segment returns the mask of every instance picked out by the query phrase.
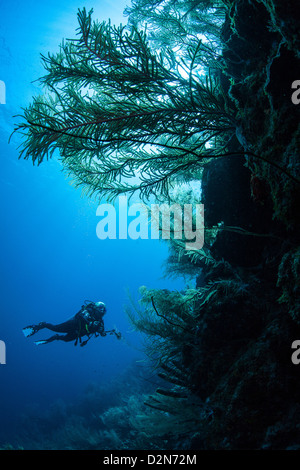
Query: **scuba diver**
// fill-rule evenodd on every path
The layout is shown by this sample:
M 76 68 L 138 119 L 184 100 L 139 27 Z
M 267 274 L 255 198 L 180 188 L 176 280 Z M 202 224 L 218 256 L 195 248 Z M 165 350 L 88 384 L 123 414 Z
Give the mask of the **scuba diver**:
M 70 319 L 62 323 L 54 325 L 46 322 L 42 322 L 36 325 L 30 325 L 22 329 L 25 336 L 28 337 L 33 335 L 42 329 L 46 328 L 57 333 L 67 333 L 63 335 L 56 334 L 47 339 L 43 340 L 35 341 L 36 345 L 46 344 L 56 340 L 61 340 L 66 342 L 75 341 L 74 344 L 76 346 L 79 339 L 80 346 L 85 346 L 92 336 L 105 336 L 108 334 L 115 334 L 118 339 L 121 339 L 121 334 L 115 330 L 105 331 L 103 317 L 106 312 L 106 305 L 102 302 L 97 302 L 85 301 L 79 312 Z M 86 335 L 88 339 L 82 342 L 81 338 Z

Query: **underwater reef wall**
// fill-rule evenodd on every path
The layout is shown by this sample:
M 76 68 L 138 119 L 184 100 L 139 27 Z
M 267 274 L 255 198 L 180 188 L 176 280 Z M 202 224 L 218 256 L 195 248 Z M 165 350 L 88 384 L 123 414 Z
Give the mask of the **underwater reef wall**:
M 263 246 L 253 237 L 257 256 L 253 258 L 257 264 L 252 270 L 253 281 L 248 286 L 257 284 L 249 305 L 250 311 L 243 302 L 238 308 L 243 319 L 248 310 L 249 320 L 244 329 L 245 336 L 249 336 L 249 330 L 258 320 L 259 328 L 244 343 L 236 360 L 232 361 L 227 372 L 218 383 L 211 397 L 218 411 L 209 431 L 208 448 L 300 448 L 299 433 L 295 425 L 299 417 L 299 388 L 297 367 L 291 362 L 291 343 L 299 334 L 299 324 L 296 312 L 299 312 L 299 216 L 297 208 L 300 202 L 299 163 L 300 124 L 296 109 L 290 100 L 291 86 L 299 69 L 299 34 L 295 31 L 300 19 L 296 2 L 265 1 L 257 2 L 239 1 L 232 3 L 223 32 L 225 44 L 224 56 L 227 67 L 226 72 L 230 81 L 229 92 L 235 101 L 240 119 L 239 138 L 244 144 L 245 149 L 276 163 L 276 167 L 258 158 L 249 158 L 247 167 L 251 169 L 252 198 L 260 210 L 259 224 L 257 217 L 242 202 L 240 220 L 247 214 L 249 224 L 273 235 L 274 239 L 264 240 Z M 251 257 L 251 241 L 245 240 L 244 246 Z M 286 168 L 294 178 L 288 176 L 277 168 Z M 225 249 L 220 242 L 220 252 Z
M 177 392 L 179 407 L 182 411 L 181 430 L 171 431 L 174 417 L 170 420 L 169 435 L 175 432 L 178 446 L 195 449 L 300 449 L 300 434 L 296 424 L 300 418 L 298 368 L 291 361 L 291 343 L 300 336 L 299 323 L 300 254 L 299 243 L 300 164 L 299 159 L 300 130 L 299 111 L 291 100 L 291 85 L 296 78 L 300 63 L 298 26 L 300 19 L 296 2 L 239 0 L 226 2 L 226 18 L 222 31 L 224 68 L 222 72 L 221 83 L 236 109 L 237 129 L 230 143 L 230 151 L 236 155 L 212 160 L 205 166 L 202 179 L 202 201 L 205 207 L 205 226 L 215 226 L 221 222 L 229 229 L 220 231 L 209 251 L 215 262 L 208 262 L 205 257 L 195 262 L 199 267 L 198 292 L 194 293 L 190 305 L 186 298 L 188 292 L 176 299 L 172 296 L 172 306 L 166 301 L 171 293 L 148 293 L 144 300 L 154 299 L 159 313 L 178 325 L 169 325 L 171 332 L 160 331 L 156 347 L 162 351 L 156 362 L 162 371 L 160 375 L 174 385 L 171 392 L 159 390 L 147 404 L 172 414 L 172 403 Z M 136 321 L 136 327 L 152 337 L 155 333 L 142 319 L 142 324 Z M 176 312 L 180 304 L 189 305 L 189 312 Z M 245 153 L 238 156 L 241 144 Z M 185 262 L 182 272 L 187 273 L 188 269 Z M 180 417 L 176 416 L 179 429 Z M 167 407 L 168 394 L 171 403 Z

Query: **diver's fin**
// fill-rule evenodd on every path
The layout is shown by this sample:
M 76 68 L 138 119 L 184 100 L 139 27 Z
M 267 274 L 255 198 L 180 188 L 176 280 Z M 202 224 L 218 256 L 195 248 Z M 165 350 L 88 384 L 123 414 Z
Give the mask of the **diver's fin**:
M 35 325 L 29 325 L 23 328 L 22 330 L 25 337 L 27 337 L 31 336 L 40 330 L 46 327 L 46 323 L 44 322 L 40 322 L 39 324 Z
M 32 336 L 35 332 L 35 330 L 33 326 L 28 326 L 22 329 L 22 330 L 25 337 L 27 337 Z
M 45 344 L 48 343 L 48 340 L 41 340 L 33 342 L 37 345 Z

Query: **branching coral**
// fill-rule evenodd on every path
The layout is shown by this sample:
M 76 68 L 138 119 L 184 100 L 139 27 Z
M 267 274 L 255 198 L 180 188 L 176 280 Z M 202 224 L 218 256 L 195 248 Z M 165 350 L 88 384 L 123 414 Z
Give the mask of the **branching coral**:
M 217 76 L 211 73 L 214 64 L 218 67 L 217 56 L 214 49 L 195 36 L 190 37 L 183 57 L 175 55 L 171 48 L 165 49 L 163 55 L 155 54 L 149 47 L 146 34 L 133 27 L 128 31 L 123 27 L 116 28 L 110 24 L 93 22 L 90 14 L 84 9 L 78 13 L 79 25 L 79 39 L 63 42 L 59 53 L 42 58 L 47 73 L 40 81 L 49 92 L 47 96 L 35 98 L 32 105 L 24 112 L 25 121 L 16 127 L 25 136 L 22 152 L 25 158 L 30 158 L 39 164 L 58 150 L 65 169 L 74 178 L 76 185 L 82 185 L 88 193 L 113 197 L 124 192 L 131 193 L 138 189 L 145 196 L 168 192 L 170 182 L 179 177 L 184 178 L 185 170 L 194 171 L 205 162 L 207 158 L 224 152 L 226 141 L 234 132 L 234 117 L 226 108 L 226 98 L 219 85 Z M 206 144 L 219 141 L 220 145 L 216 148 L 208 148 Z M 209 68 L 205 62 L 208 52 L 211 57 Z M 133 179 L 138 173 L 139 181 Z
M 159 410 L 162 414 L 159 427 L 161 434 L 184 435 L 188 430 L 192 434 L 201 428 L 209 417 L 213 415 L 213 410 L 204 402 L 208 395 L 204 392 L 210 388 L 209 381 L 216 381 L 216 375 L 212 380 L 210 370 L 217 366 L 219 359 L 216 352 L 219 345 L 224 355 L 226 343 L 230 354 L 239 350 L 241 344 L 233 342 L 228 345 L 228 338 L 222 338 L 216 330 L 214 339 L 209 336 L 210 329 L 216 327 L 218 323 L 223 321 L 217 310 L 228 316 L 230 307 L 234 316 L 236 308 L 234 304 L 238 305 L 244 297 L 250 297 L 247 288 L 237 276 L 236 279 L 216 281 L 206 285 L 202 288 L 187 290 L 183 293 L 175 292 L 141 289 L 142 298 L 141 303 L 145 308 L 134 306 L 135 312 L 128 310 L 128 315 L 136 329 L 146 334 L 146 352 L 153 362 L 159 377 L 169 383 L 169 387 L 157 389 L 155 394 L 148 398 L 145 403 L 149 407 L 157 412 L 144 415 L 140 420 L 139 426 L 144 426 L 153 419 L 153 424 L 159 420 Z M 208 352 L 216 354 L 214 359 L 204 356 Z M 241 322 L 236 332 L 243 328 L 243 322 Z M 224 321 L 232 322 L 232 315 Z

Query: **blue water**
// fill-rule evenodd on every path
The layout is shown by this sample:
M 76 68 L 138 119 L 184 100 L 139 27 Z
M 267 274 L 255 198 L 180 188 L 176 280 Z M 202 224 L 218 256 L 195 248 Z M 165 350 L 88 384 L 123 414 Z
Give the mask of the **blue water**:
M 113 23 L 127 22 L 121 15 L 128 1 L 115 1 L 79 2 L 67 0 L 51 0 L 47 2 L 11 0 L 5 3 L 1 0 L 0 31 L 0 79 L 6 83 L 6 104 L 0 104 L 0 135 L 1 265 L 1 294 L 0 339 L 6 343 L 6 364 L 0 365 L 0 445 L 13 438 L 18 418 L 30 403 L 47 408 L 58 398 L 70 403 L 92 382 L 107 383 L 133 363 L 144 358 L 138 334 L 133 331 L 124 311 L 124 305 L 128 303 L 126 288 L 137 298 L 140 285 L 155 288 L 180 288 L 182 281 L 172 282 L 162 279 L 162 263 L 167 255 L 167 244 L 156 240 L 99 240 L 96 235 L 98 202 L 82 196 L 80 190 L 73 187 L 61 171 L 61 165 L 56 159 L 35 168 L 30 161 L 18 160 L 19 135 L 14 135 L 10 145 L 7 141 L 16 120 L 13 116 L 21 112 L 21 107 L 29 104 L 32 96 L 40 91 L 37 83 L 31 83 L 43 74 L 39 53 L 57 50 L 62 37 L 74 37 L 77 26 L 76 14 L 79 7 L 94 8 L 94 16 L 101 20 L 111 18 Z M 24 338 L 21 327 L 42 321 L 57 323 L 64 321 L 76 313 L 85 299 L 105 302 L 109 313 L 104 317 L 106 330 L 116 327 L 122 332 L 125 341 L 119 341 L 113 336 L 94 338 L 83 348 L 67 343 L 54 342 L 43 346 L 35 346 L 32 338 Z M 45 330 L 39 333 L 38 338 L 50 337 L 52 333 Z

